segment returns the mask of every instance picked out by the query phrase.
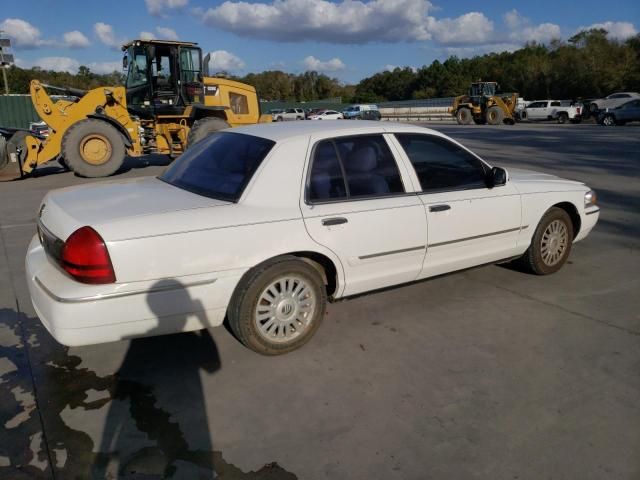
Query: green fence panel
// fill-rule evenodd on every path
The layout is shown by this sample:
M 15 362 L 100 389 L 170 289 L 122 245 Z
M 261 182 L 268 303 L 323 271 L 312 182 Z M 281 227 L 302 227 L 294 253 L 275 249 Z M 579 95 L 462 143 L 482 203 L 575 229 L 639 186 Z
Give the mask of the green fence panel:
M 29 128 L 29 123 L 41 121 L 34 108 L 29 95 L 0 95 L 0 127 Z

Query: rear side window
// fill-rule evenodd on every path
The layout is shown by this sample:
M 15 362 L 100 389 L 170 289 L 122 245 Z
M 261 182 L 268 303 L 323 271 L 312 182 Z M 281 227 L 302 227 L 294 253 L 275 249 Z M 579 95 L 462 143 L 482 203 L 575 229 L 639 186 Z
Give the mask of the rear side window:
M 312 201 L 325 201 L 374 197 L 404 193 L 404 189 L 396 162 L 384 138 L 379 135 L 368 135 L 366 136 L 343 137 L 319 142 L 314 150 L 309 180 L 309 190 L 308 198 Z
M 275 143 L 270 140 L 249 135 L 226 132 L 221 132 L 213 134 L 197 143 L 178 158 L 159 178 L 164 181 L 178 187 L 200 195 L 234 202 L 238 200 L 257 169 Z
M 561 106 L 561 102 L 557 101 L 553 101 L 555 102 L 551 102 L 551 106 Z
M 397 134 L 396 136 L 410 160 L 416 172 L 424 192 L 482 188 L 486 187 L 486 174 L 484 164 L 474 156 L 459 146 L 443 138 L 430 135 L 410 134 Z

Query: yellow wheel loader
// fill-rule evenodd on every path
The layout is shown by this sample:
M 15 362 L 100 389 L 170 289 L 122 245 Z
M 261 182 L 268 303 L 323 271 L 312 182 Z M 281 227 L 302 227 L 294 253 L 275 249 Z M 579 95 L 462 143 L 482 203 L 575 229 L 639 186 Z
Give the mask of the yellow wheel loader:
M 21 130 L 0 128 L 0 180 L 12 180 L 33 172 L 37 166 L 56 159 L 82 177 L 102 177 L 112 175 L 121 167 L 125 157 L 156 153 L 178 156 L 189 147 L 212 132 L 225 128 L 271 121 L 271 115 L 261 115 L 258 98 L 254 87 L 228 79 L 208 77 L 208 55 L 203 62 L 201 49 L 194 43 L 184 42 L 135 40 L 123 46 L 123 68 L 127 70 L 125 87 L 99 87 L 89 91 L 46 85 L 34 79 L 29 86 L 33 104 L 39 116 L 49 127 L 49 135 L 45 137 Z M 60 91 L 72 99 L 53 101 L 47 90 Z
M 507 94 L 501 95 L 496 93 L 499 85 L 495 82 L 483 82 L 479 81 L 471 84 L 468 95 L 464 95 L 456 97 L 450 111 L 456 119 L 458 124 L 465 125 L 474 123 L 479 124 L 483 124 L 498 125 L 503 123 L 510 124 L 515 124 L 514 112 L 516 107 L 518 93 Z

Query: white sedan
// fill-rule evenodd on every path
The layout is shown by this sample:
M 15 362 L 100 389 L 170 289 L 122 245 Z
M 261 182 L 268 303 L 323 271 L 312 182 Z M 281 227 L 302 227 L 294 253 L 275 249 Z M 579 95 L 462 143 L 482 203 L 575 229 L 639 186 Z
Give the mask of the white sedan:
M 159 176 L 98 183 L 52 191 L 44 199 L 39 210 L 38 231 L 27 250 L 26 267 L 30 295 L 41 322 L 61 344 L 85 345 L 129 338 L 195 330 L 221 325 L 225 318 L 241 343 L 262 354 L 280 354 L 296 349 L 309 340 L 322 322 L 327 301 L 480 265 L 516 259 L 537 275 L 556 272 L 567 260 L 573 243 L 585 238 L 597 222 L 599 211 L 594 192 L 582 183 L 540 173 L 492 167 L 462 145 L 436 131 L 410 125 L 364 122 L 300 122 L 294 125 L 264 124 L 216 132 L 192 147 Z
M 325 110 L 309 117 L 310 120 L 333 120 L 344 119 L 343 113 L 332 110 Z

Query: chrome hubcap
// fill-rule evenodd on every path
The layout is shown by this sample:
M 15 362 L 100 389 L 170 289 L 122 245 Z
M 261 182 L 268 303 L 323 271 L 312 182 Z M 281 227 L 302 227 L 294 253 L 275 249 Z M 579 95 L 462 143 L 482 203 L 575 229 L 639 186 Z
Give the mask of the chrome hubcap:
M 267 286 L 260 295 L 255 311 L 254 320 L 259 334 L 266 339 L 273 342 L 289 342 L 302 334 L 309 328 L 317 306 L 317 300 L 315 292 L 305 280 L 298 276 L 285 276 L 277 279 Z
M 547 227 L 542 235 L 541 248 L 541 256 L 544 263 L 548 266 L 554 266 L 561 260 L 568 244 L 568 232 L 566 224 L 559 220 L 553 220 Z

